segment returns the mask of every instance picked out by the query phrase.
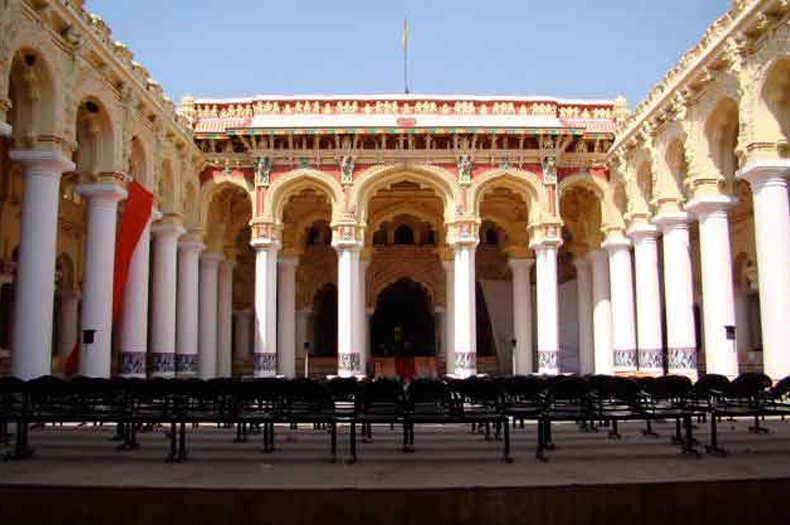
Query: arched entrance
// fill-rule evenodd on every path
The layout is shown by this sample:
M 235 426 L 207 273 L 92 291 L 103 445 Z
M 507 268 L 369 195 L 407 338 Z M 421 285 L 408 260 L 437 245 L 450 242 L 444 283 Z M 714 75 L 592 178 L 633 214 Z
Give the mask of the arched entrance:
M 434 310 L 428 293 L 420 284 L 410 279 L 404 278 L 393 283 L 383 290 L 377 298 L 376 307 L 371 319 L 371 334 L 372 352 L 375 357 L 415 357 L 434 356 L 436 347 Z

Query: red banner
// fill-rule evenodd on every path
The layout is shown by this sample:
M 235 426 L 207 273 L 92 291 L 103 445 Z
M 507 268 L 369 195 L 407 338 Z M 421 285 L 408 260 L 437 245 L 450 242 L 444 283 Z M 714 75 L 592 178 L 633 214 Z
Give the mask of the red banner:
M 116 243 L 113 290 L 112 319 L 113 327 L 117 324 L 123 302 L 124 293 L 131 261 L 134 251 L 151 216 L 153 205 L 153 195 L 137 182 L 133 180 L 128 187 L 128 196 L 124 213 L 122 218 Z M 79 356 L 80 340 L 68 357 L 65 367 L 65 375 L 70 376 L 76 373 L 79 367 Z

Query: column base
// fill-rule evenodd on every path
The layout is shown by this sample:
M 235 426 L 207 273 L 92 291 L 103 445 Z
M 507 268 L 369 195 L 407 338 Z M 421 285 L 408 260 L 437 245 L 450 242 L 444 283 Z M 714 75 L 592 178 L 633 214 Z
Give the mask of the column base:
M 453 375 L 461 377 L 468 377 L 477 375 L 477 356 L 476 352 L 460 351 L 454 351 L 454 373 Z
M 669 374 L 674 375 L 681 375 L 689 377 L 696 381 L 698 373 L 697 366 L 697 352 L 695 347 L 687 347 L 685 348 L 669 348 L 668 355 L 668 366 Z
M 254 377 L 258 378 L 269 377 L 275 377 L 277 368 L 277 355 L 273 353 L 256 353 L 253 360 L 254 366 Z
M 538 350 L 538 374 L 554 375 L 558 375 L 560 371 L 559 363 L 560 359 L 560 350 Z
M 361 365 L 361 357 L 359 353 L 340 353 L 338 356 L 338 375 L 342 377 L 351 377 L 364 375 Z
M 663 352 L 661 348 L 655 348 L 651 349 L 639 349 L 638 354 L 638 369 L 640 373 L 652 375 L 659 375 L 663 373 Z
M 146 378 L 146 352 L 139 352 L 121 351 L 119 354 L 119 373 L 122 377 L 129 378 Z
M 614 365 L 615 373 L 629 373 L 636 372 L 637 368 L 637 349 L 614 349 Z
M 176 377 L 182 378 L 182 377 L 186 378 L 195 377 L 198 375 L 198 358 L 197 354 L 175 354 L 175 371 Z
M 175 354 L 171 353 L 152 353 L 149 354 L 149 370 L 152 378 L 153 377 L 171 378 L 175 376 Z
M 12 126 L 9 124 L 5 122 L 0 121 L 0 137 L 10 137 L 12 134 Z

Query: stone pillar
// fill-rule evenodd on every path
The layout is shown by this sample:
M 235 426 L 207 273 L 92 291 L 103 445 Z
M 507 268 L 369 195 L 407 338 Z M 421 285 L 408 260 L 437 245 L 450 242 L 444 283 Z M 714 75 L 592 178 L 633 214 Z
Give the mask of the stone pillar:
M 737 176 L 749 182 L 752 188 L 758 270 L 758 282 L 760 298 L 760 318 L 762 327 L 763 365 L 764 372 L 774 380 L 778 380 L 790 374 L 790 321 L 790 212 L 788 204 L 787 182 L 786 178 L 790 170 L 790 161 L 786 160 L 748 164 Z
M 460 242 L 455 245 L 453 307 L 454 315 L 454 370 L 453 374 L 460 377 L 468 377 L 477 374 L 476 336 L 476 284 L 475 271 L 476 241 L 472 242 Z
M 639 372 L 644 374 L 659 375 L 664 372 L 661 315 L 661 300 L 658 267 L 657 230 L 655 226 L 645 224 L 641 224 L 630 228 L 629 233 L 634 245 L 636 292 L 637 338 L 639 356 L 638 361 Z
M 246 310 L 240 310 L 235 313 L 234 338 L 234 360 L 241 361 L 252 355 L 252 349 L 251 342 L 253 311 L 244 309 Z
M 58 298 L 59 317 L 58 334 L 59 347 L 57 351 L 58 356 L 68 357 L 73 350 L 75 346 L 79 341 L 79 311 L 80 293 L 75 290 L 66 290 L 59 293 Z
M 693 282 L 689 236 L 686 212 L 662 214 L 656 217 L 653 222 L 660 228 L 663 234 L 663 259 L 664 293 L 666 313 L 668 360 L 667 366 L 669 374 L 687 375 L 695 381 L 697 376 L 697 367 L 695 325 L 693 309 Z
M 311 328 L 311 323 L 312 311 L 306 308 L 297 311 L 296 319 L 297 327 L 297 352 L 298 360 L 301 360 L 301 364 L 298 368 L 297 375 L 306 377 L 307 375 L 305 370 L 304 361 L 308 349 L 304 346 L 311 343 L 313 336 Z
M 454 270 L 454 260 L 444 260 L 443 265 L 445 272 L 446 293 L 445 294 L 446 305 L 445 310 L 445 342 L 444 346 L 445 374 L 452 375 L 455 373 L 455 347 L 454 336 L 455 332 L 454 325 L 455 318 L 454 307 L 454 289 L 455 285 Z
M 113 287 L 118 203 L 127 196 L 126 190 L 114 183 L 99 183 L 93 184 L 78 185 L 76 189 L 87 201 L 87 238 L 85 248 L 85 254 L 81 324 L 83 333 L 87 330 L 94 331 L 93 344 L 82 344 L 79 358 L 81 374 L 90 377 L 109 378 L 111 373 L 111 360 Z
M 612 322 L 610 277 L 608 255 L 603 249 L 590 251 L 587 257 L 592 269 L 592 305 L 594 360 L 594 373 L 609 375 L 614 374 L 614 355 L 612 341 Z
M 233 273 L 236 262 L 226 259 L 219 264 L 217 293 L 218 297 L 217 308 L 217 376 L 227 378 L 232 377 L 233 362 L 232 351 L 232 325 L 233 303 Z
M 178 274 L 177 297 L 177 327 L 175 371 L 177 377 L 196 377 L 198 373 L 198 332 L 199 320 L 198 309 L 199 287 L 199 256 L 205 246 L 200 242 L 188 241 L 178 243 Z
M 532 373 L 532 316 L 530 270 L 534 263 L 533 259 L 517 258 L 510 257 L 509 262 L 512 275 L 513 299 L 513 337 L 516 343 L 513 349 L 514 355 L 513 374 L 525 375 Z
M 126 285 L 124 291 L 120 315 L 119 372 L 122 377 L 146 378 L 147 372 L 146 356 L 148 345 L 148 324 L 150 253 L 151 231 L 151 221 L 160 218 L 161 214 L 154 210 L 139 239 L 131 258 Z
M 288 378 L 296 378 L 296 312 L 295 308 L 296 300 L 296 268 L 300 259 L 296 257 L 282 257 L 279 262 L 280 280 L 278 289 L 279 297 L 278 320 L 279 331 L 278 373 Z
M 634 311 L 634 300 L 630 243 L 626 238 L 619 235 L 613 235 L 606 240 L 603 246 L 609 254 L 609 259 L 613 339 L 614 361 L 614 373 L 629 374 L 637 371 L 637 356 Z
M 253 246 L 256 250 L 255 282 L 254 361 L 254 377 L 275 377 L 277 372 L 276 323 L 276 275 L 277 253 L 279 248 L 278 243 L 264 240 L 260 241 L 253 240 Z
M 362 375 L 360 351 L 359 345 L 357 325 L 359 312 L 357 306 L 357 291 L 359 259 L 359 248 L 355 246 L 339 245 L 335 247 L 338 253 L 338 376 L 347 377 Z
M 176 329 L 176 308 L 178 253 L 178 238 L 184 233 L 184 229 L 178 224 L 164 223 L 166 224 L 154 224 L 151 230 L 153 237 L 153 254 L 151 298 L 151 345 L 149 349 L 149 369 L 152 377 L 175 377 Z
M 200 255 L 199 268 L 199 375 L 202 380 L 217 378 L 217 349 L 218 291 L 218 272 L 219 266 L 223 259 L 221 255 L 214 253 L 204 253 Z
M 553 242 L 536 243 L 532 246 L 536 255 L 536 291 L 537 325 L 538 373 L 543 374 L 558 374 L 560 359 L 558 313 L 558 285 L 557 258 L 558 244 Z
M 704 347 L 707 373 L 721 374 L 733 378 L 738 375 L 738 358 L 734 333 L 728 334 L 728 330 L 734 330 L 735 322 L 734 289 L 727 209 L 733 204 L 730 198 L 722 196 L 694 200 L 686 205 L 686 210 L 695 215 L 699 222 L 699 230 L 703 308 Z
M 594 341 L 593 326 L 592 279 L 590 263 L 583 257 L 574 261 L 577 275 L 577 298 L 579 345 L 579 365 L 581 374 L 592 374 L 595 370 Z
M 366 283 L 367 269 L 370 262 L 369 258 L 360 258 L 358 265 L 358 272 L 356 301 L 356 307 L 357 311 L 356 318 L 358 322 L 356 329 L 358 343 L 355 345 L 359 348 L 361 360 L 360 368 L 362 375 L 367 375 L 367 364 L 370 357 L 368 351 L 367 342 L 369 330 L 369 326 L 367 320 L 366 295 Z

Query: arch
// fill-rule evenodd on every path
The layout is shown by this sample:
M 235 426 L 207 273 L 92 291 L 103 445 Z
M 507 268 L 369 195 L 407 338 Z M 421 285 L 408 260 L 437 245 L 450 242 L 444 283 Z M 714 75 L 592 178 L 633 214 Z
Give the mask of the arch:
M 51 63 L 45 53 L 36 47 L 26 45 L 19 48 L 13 55 L 7 80 L 8 88 L 6 93 L 11 102 L 11 107 L 7 119 L 13 128 L 13 137 L 19 147 L 32 147 L 27 142 L 30 137 L 37 139 L 56 134 L 56 124 L 58 116 L 58 89 L 56 77 L 53 72 Z
M 728 96 L 723 96 L 717 102 L 705 120 L 704 131 L 707 149 L 714 166 L 727 181 L 732 181 L 739 166 L 736 150 L 738 146 L 740 124 L 739 119 L 739 108 L 736 100 Z
M 376 297 L 374 313 L 371 317 L 371 345 L 375 354 L 385 353 L 391 355 L 433 355 L 436 349 L 434 310 L 428 290 L 420 283 L 411 278 L 401 278 L 382 288 Z
M 523 198 L 527 206 L 531 224 L 540 221 L 544 215 L 550 215 L 547 194 L 543 184 L 536 175 L 528 171 L 513 169 L 504 170 L 497 167 L 474 177 L 469 188 L 469 200 L 472 204 L 474 213 L 479 212 L 481 202 L 487 192 L 498 187 L 506 187 Z
M 205 231 L 208 226 L 208 222 L 211 204 L 214 198 L 228 188 L 239 188 L 243 189 L 252 206 L 253 200 L 248 184 L 242 175 L 235 175 L 218 179 L 213 178 L 202 184 L 200 191 L 198 214 L 198 226 Z M 185 215 L 189 216 L 191 211 L 187 209 L 187 206 L 194 206 L 194 196 L 189 196 L 194 190 L 194 184 L 188 181 L 184 193 L 184 207 Z
M 455 214 L 455 206 L 463 202 L 460 187 L 453 173 L 440 167 L 427 165 L 409 166 L 402 164 L 383 166 L 374 166 L 362 172 L 357 179 L 349 197 L 350 206 L 355 207 L 358 219 L 364 224 L 368 219 L 368 205 L 373 196 L 380 190 L 398 182 L 407 181 L 413 182 L 433 190 L 442 201 L 444 205 L 444 222 L 448 222 Z
M 397 226 L 394 232 L 394 244 L 399 245 L 412 245 L 416 244 L 415 239 L 415 233 L 410 226 L 404 223 Z
M 757 105 L 752 124 L 756 135 L 755 139 L 765 142 L 777 142 L 781 141 L 788 142 L 790 138 L 790 55 L 785 55 L 772 60 L 763 70 L 757 91 L 758 97 Z
M 317 170 L 305 168 L 300 168 L 289 172 L 275 179 L 264 196 L 263 210 L 255 210 L 256 216 L 263 216 L 264 220 L 280 224 L 282 220 L 283 209 L 291 197 L 308 188 L 317 189 L 326 195 L 330 203 L 332 216 L 332 220 L 339 216 L 343 199 L 343 191 L 339 184 L 332 176 Z
M 427 272 L 423 272 L 415 271 L 414 265 L 399 265 L 396 267 L 391 267 L 389 272 L 373 274 L 369 272 L 368 277 L 375 277 L 370 281 L 367 290 L 366 305 L 371 304 L 375 305 L 378 298 L 383 291 L 393 284 L 401 280 L 410 280 L 421 286 L 426 291 L 427 297 L 432 305 L 440 303 L 440 298 Z
M 75 127 L 77 146 L 74 156 L 78 172 L 93 174 L 116 172 L 115 153 L 115 134 L 111 117 L 108 108 L 99 96 L 87 96 L 81 100 L 77 107 Z
M 149 182 L 148 156 L 147 156 L 144 143 L 138 136 L 132 138 L 130 147 L 129 166 L 127 170 L 128 174 L 137 182 L 144 186 L 148 186 Z
M 567 191 L 575 187 L 581 187 L 590 191 L 597 196 L 600 204 L 601 224 L 602 227 L 614 226 L 624 226 L 622 213 L 615 204 L 615 195 L 611 184 L 605 182 L 587 172 L 578 172 L 562 179 L 559 184 L 558 190 L 560 202 Z

